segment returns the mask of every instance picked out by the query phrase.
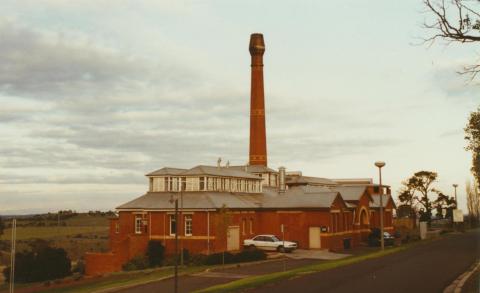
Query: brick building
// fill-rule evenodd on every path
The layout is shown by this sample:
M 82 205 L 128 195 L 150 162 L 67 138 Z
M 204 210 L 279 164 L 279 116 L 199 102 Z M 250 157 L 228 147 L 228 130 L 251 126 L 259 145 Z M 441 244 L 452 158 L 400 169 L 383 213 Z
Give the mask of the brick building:
M 248 166 L 236 166 L 222 165 L 218 162 L 217 166 L 197 166 L 189 169 L 171 168 L 166 167 L 147 174 L 149 185 L 145 194 L 117 207 L 118 217 L 110 221 L 110 253 L 86 253 L 86 273 L 91 275 L 122 270 L 121 266 L 134 256 L 145 253 L 149 240 L 160 240 L 165 247 L 168 255 L 174 252 L 174 235 L 178 234 L 181 248 L 186 249 L 192 254 L 240 250 L 244 239 L 250 238 L 258 234 L 273 234 L 282 235 L 281 229 L 283 225 L 285 239 L 298 242 L 299 248 L 341 250 L 348 246 L 355 246 L 366 240 L 371 229 L 379 226 L 379 191 L 384 193 L 384 221 L 387 231 L 392 229 L 392 212 L 395 207 L 388 185 L 380 187 L 370 179 L 331 179 L 303 176 L 301 172 L 288 172 L 281 166 L 278 171 L 267 167 L 267 157 L 263 79 L 263 55 L 265 48 L 262 34 L 252 34 L 250 42 L 250 52 L 252 56 L 252 76 L 249 162 Z M 174 216 L 174 202 L 177 198 L 179 203 L 178 224 Z

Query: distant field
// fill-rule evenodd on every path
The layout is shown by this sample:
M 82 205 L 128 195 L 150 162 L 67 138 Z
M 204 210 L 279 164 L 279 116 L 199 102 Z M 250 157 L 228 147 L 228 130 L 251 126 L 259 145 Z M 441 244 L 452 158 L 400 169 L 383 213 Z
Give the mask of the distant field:
M 72 260 L 79 260 L 87 251 L 108 251 L 108 245 L 109 216 L 90 214 L 79 214 L 66 218 L 60 220 L 60 226 L 57 226 L 58 221 L 52 219 L 52 216 L 41 218 L 37 217 L 19 218 L 17 221 L 17 251 L 29 250 L 35 239 L 42 239 L 48 241 L 52 246 L 64 248 Z M 8 253 L 10 245 L 11 235 L 11 229 L 5 229 L 4 234 L 0 236 L 0 251 L 0 265 L 7 265 L 9 258 Z M 11 220 L 5 220 L 7 224 Z
M 100 233 L 105 235 L 108 230 L 108 226 L 58 226 L 60 227 L 52 226 L 46 227 L 17 227 L 16 240 L 22 240 L 34 238 L 48 239 L 80 234 Z M 0 240 L 11 240 L 11 229 L 6 229 L 3 234 L 0 238 Z

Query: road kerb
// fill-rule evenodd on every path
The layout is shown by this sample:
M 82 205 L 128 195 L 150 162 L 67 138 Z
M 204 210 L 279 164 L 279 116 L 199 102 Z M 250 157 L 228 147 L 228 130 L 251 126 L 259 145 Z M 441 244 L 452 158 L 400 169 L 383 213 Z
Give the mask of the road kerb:
M 480 260 L 478 260 L 471 266 L 469 270 L 465 272 L 461 275 L 453 282 L 448 287 L 444 289 L 443 293 L 461 293 L 462 289 L 462 288 L 466 282 L 475 271 L 480 269 Z

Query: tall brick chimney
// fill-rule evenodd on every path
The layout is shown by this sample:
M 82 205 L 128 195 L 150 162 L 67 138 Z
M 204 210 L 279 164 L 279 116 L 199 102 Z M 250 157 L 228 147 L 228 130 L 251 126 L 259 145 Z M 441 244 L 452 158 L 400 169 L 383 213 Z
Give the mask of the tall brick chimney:
M 267 153 L 266 138 L 265 115 L 264 90 L 263 75 L 263 55 L 265 51 L 265 47 L 263 35 L 258 33 L 255 33 L 250 36 L 249 50 L 251 55 L 251 96 L 250 119 L 250 135 L 249 158 L 249 165 L 260 165 L 267 166 Z

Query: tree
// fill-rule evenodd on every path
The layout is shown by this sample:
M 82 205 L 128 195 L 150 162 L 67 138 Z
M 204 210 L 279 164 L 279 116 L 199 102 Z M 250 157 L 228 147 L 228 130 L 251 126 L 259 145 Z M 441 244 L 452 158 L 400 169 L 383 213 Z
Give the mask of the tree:
M 480 193 L 477 187 L 476 188 L 475 183 L 473 187 L 469 181 L 468 180 L 466 184 L 467 200 L 467 205 L 469 218 L 471 222 L 475 224 L 479 224 L 480 222 Z
M 465 132 L 465 139 L 468 143 L 466 150 L 472 151 L 472 165 L 471 170 L 476 180 L 477 185 L 480 181 L 480 107 L 475 111 L 471 113 L 467 125 L 464 130 Z M 478 188 L 478 184 L 476 187 Z
M 435 31 L 433 35 L 425 40 L 427 42 L 433 42 L 438 39 L 443 39 L 449 43 L 453 42 L 468 43 L 480 42 L 480 0 L 451 0 L 447 1 L 443 0 L 424 0 L 424 4 L 434 17 L 434 21 L 424 24 L 425 28 Z M 460 73 L 469 75 L 473 80 L 480 71 L 480 61 L 476 64 L 465 66 Z
M 443 216 L 443 212 L 442 214 L 443 209 L 447 209 L 446 210 L 445 218 L 448 218 L 453 220 L 453 211 L 456 207 L 455 197 L 450 197 L 437 190 L 433 191 L 436 192 L 438 196 L 436 200 L 434 201 L 433 205 L 436 210 L 438 216 Z
M 446 203 L 451 202 L 449 197 L 445 195 L 433 187 L 433 183 L 437 180 L 438 175 L 436 172 L 428 171 L 420 171 L 413 174 L 413 176 L 402 182 L 403 187 L 400 191 L 399 197 L 400 203 L 409 204 L 413 207 L 420 205 L 421 207 L 419 211 L 420 215 L 420 220 L 430 222 L 432 218 L 432 210 L 434 209 L 438 210 L 443 208 Z M 438 196 L 436 202 L 429 199 L 429 194 L 433 192 L 438 195 L 442 194 L 442 197 Z
M 148 242 L 147 253 L 146 253 L 148 260 L 150 268 L 151 267 L 161 266 L 163 262 L 164 258 L 164 254 L 165 248 L 160 241 L 151 240 Z
M 35 282 L 62 278 L 71 274 L 71 263 L 64 249 L 59 248 L 46 247 L 38 251 L 33 250 L 28 252 L 18 252 L 15 256 L 15 282 Z M 6 267 L 3 272 L 6 280 L 9 280 L 10 272 L 10 267 Z

